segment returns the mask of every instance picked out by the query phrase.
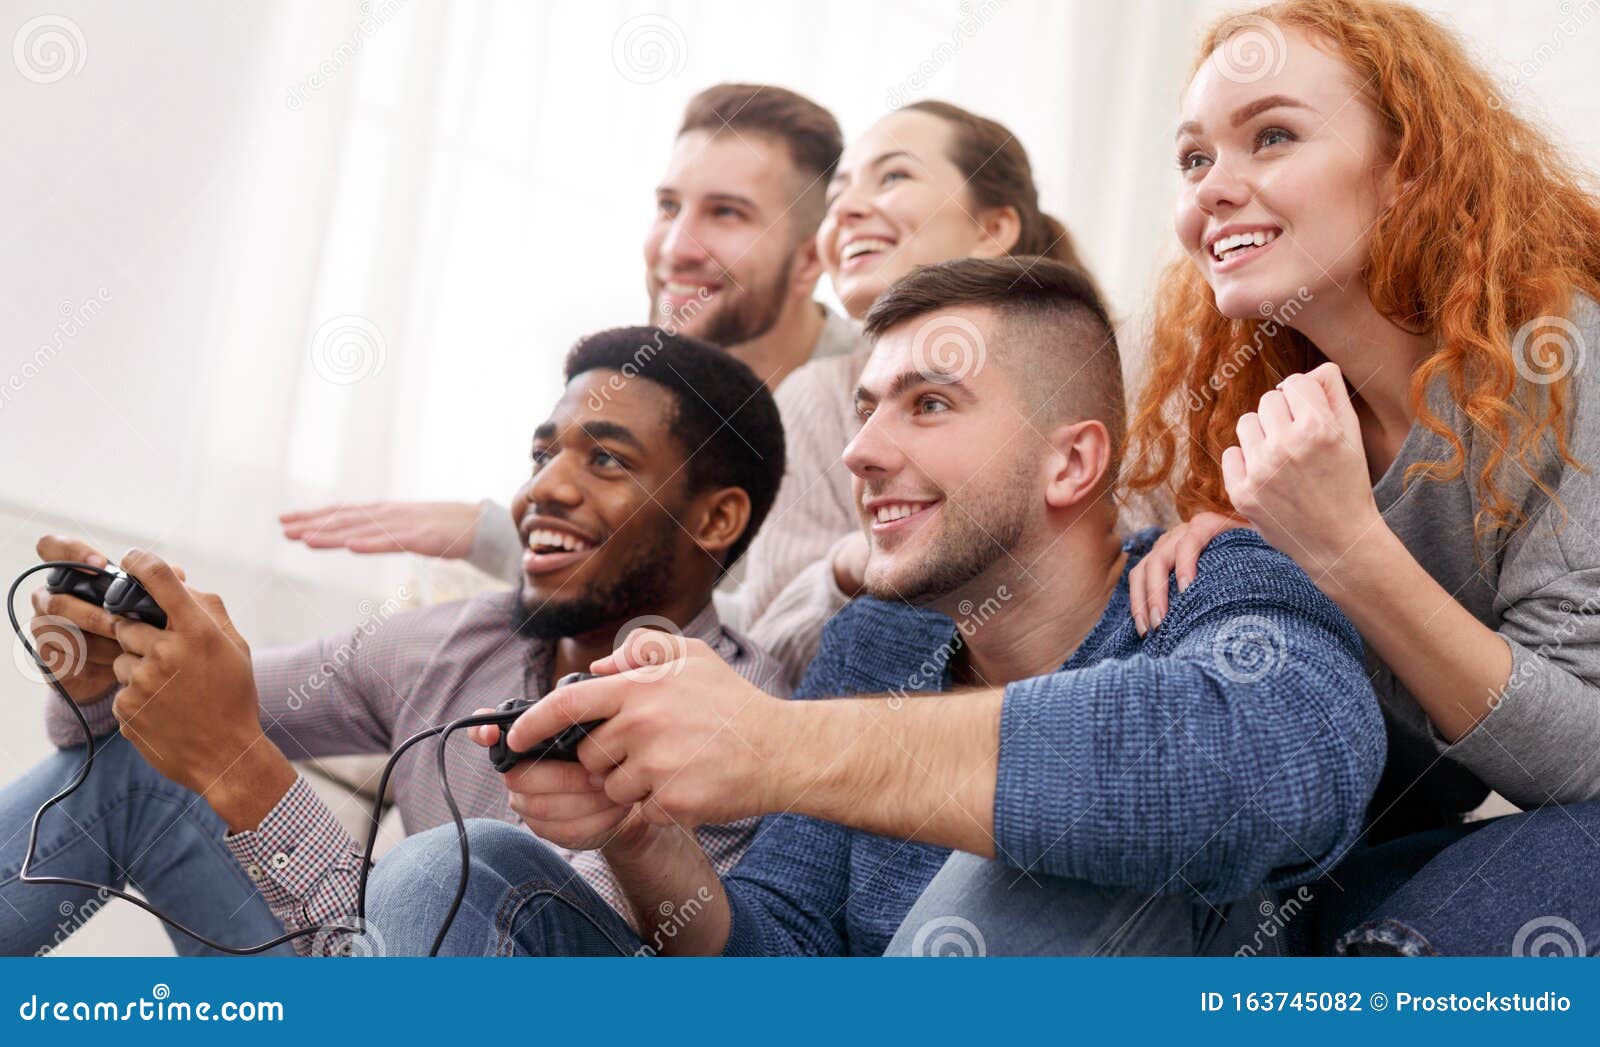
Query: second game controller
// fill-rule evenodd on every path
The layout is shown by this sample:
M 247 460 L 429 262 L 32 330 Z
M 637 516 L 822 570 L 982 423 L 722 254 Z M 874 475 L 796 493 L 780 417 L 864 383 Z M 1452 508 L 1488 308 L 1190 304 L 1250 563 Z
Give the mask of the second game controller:
M 514 698 L 501 703 L 496 710 L 502 717 L 496 721 L 501 730 L 499 738 L 490 748 L 489 757 L 495 769 L 501 773 L 507 772 L 524 760 L 553 759 L 575 762 L 578 758 L 575 750 L 587 735 L 605 721 L 596 720 L 570 726 L 555 736 L 538 743 L 527 751 L 512 750 L 507 743 L 507 733 L 511 725 L 535 701 L 527 698 Z M 595 674 L 578 672 L 568 674 L 557 681 L 554 689 L 583 680 L 595 678 Z
M 107 570 L 94 574 L 68 567 L 55 567 L 46 576 L 46 590 L 52 593 L 64 593 L 102 607 L 111 614 L 165 629 L 167 616 L 135 578 L 120 570 Z

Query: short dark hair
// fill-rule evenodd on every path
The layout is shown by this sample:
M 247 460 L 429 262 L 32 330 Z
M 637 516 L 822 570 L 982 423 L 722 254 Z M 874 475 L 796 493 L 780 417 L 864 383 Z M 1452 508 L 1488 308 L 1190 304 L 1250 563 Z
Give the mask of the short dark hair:
M 1126 409 L 1121 363 L 1112 321 L 1089 276 L 1076 268 L 1045 257 L 1008 256 L 994 259 L 966 258 L 918 268 L 885 289 L 869 310 L 863 328 L 872 341 L 906 322 L 956 307 L 987 307 L 997 318 L 996 340 L 1004 339 L 1003 351 L 994 354 L 999 364 L 1015 376 L 1025 398 L 1046 406 L 1045 417 L 1067 409 L 1080 418 L 1095 418 L 1105 423 L 1113 446 L 1108 478 L 1115 478 L 1125 437 Z
M 804 236 L 813 234 L 825 211 L 826 190 L 843 150 L 842 131 L 830 111 L 794 91 L 771 85 L 723 82 L 699 92 L 688 102 L 677 136 L 694 131 L 706 131 L 714 135 L 728 130 L 772 137 L 784 142 L 798 176 L 792 212 Z
M 616 370 L 626 378 L 642 377 L 670 391 L 676 404 L 670 426 L 686 457 L 684 472 L 691 493 L 724 487 L 738 487 L 746 491 L 751 503 L 749 525 L 729 550 L 723 567 L 731 566 L 743 554 L 769 512 L 784 474 L 786 457 L 784 431 L 774 398 L 748 365 L 707 342 L 652 326 L 612 328 L 578 340 L 564 362 L 566 382 L 591 370 Z

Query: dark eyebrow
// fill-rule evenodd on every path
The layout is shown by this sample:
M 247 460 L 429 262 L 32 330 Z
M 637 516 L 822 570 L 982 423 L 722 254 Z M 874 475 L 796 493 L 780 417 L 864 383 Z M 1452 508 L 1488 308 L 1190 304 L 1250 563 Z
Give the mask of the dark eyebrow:
M 644 445 L 628 428 L 613 422 L 601 420 L 580 423 L 581 430 L 593 440 L 610 440 L 628 445 L 641 453 L 645 451 Z
M 949 375 L 951 381 L 936 381 L 920 371 L 914 369 L 899 373 L 890 383 L 884 395 L 884 399 L 892 400 L 915 388 L 925 384 L 935 386 L 940 389 L 954 391 L 970 400 L 972 393 L 960 379 Z M 858 404 L 876 404 L 879 400 L 879 396 L 864 386 L 858 386 L 854 395 L 854 401 Z
M 1289 96 L 1278 94 L 1262 97 L 1237 109 L 1231 114 L 1230 125 L 1236 128 L 1264 112 L 1277 108 L 1293 108 L 1316 112 L 1313 107 Z M 1202 126 L 1196 121 L 1186 121 L 1177 128 L 1175 137 L 1181 137 L 1185 134 L 1199 132 Z
M 578 424 L 581 431 L 592 440 L 611 440 L 628 445 L 643 453 L 644 445 L 628 428 L 613 422 L 600 420 Z M 558 436 L 558 426 L 553 422 L 545 422 L 536 428 L 533 436 L 534 442 L 551 441 Z
M 754 201 L 741 195 L 729 193 L 712 193 L 706 197 L 707 202 L 716 203 L 734 204 L 752 210 L 759 210 Z

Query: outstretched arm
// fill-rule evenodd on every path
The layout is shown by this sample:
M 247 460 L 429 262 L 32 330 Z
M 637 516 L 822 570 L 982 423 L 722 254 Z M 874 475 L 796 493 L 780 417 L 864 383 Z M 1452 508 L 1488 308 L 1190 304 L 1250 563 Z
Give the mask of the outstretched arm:
M 1288 561 L 1242 531 L 1231 564 L 1214 564 L 1211 582 L 1190 587 L 1146 652 L 997 688 L 939 695 L 784 702 L 766 696 L 726 670 L 710 651 L 681 640 L 678 659 L 641 673 L 634 643 L 594 667 L 610 676 L 558 689 L 511 727 L 513 747 L 523 748 L 571 723 L 606 718 L 578 754 L 618 805 L 648 799 L 646 819 L 690 825 L 773 812 L 794 812 L 872 832 L 960 849 L 1057 875 L 1156 889 L 1183 880 L 1222 896 L 1249 891 L 1274 876 L 1325 868 L 1354 840 L 1384 757 L 1381 717 L 1363 671 L 1356 633 Z M 1271 672 L 1232 668 L 1223 655 L 1242 643 L 1270 661 Z M 1261 572 L 1284 576 L 1284 584 L 1264 590 L 1235 583 Z
M 278 517 L 285 537 L 315 549 L 343 549 L 360 554 L 407 552 L 444 559 L 464 559 L 480 570 L 495 577 L 514 581 L 520 574 L 520 550 L 515 527 L 504 507 L 488 501 L 479 503 L 390 501 L 358 504 L 338 504 L 284 513 Z

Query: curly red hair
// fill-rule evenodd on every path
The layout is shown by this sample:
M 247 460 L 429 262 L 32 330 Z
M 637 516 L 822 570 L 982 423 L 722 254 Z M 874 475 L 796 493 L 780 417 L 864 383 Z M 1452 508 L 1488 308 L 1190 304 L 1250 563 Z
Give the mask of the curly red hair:
M 1416 419 L 1454 449 L 1445 461 L 1415 463 L 1404 477 L 1450 480 L 1466 466 L 1465 444 L 1425 402 L 1424 390 L 1440 376 L 1463 413 L 1494 442 L 1476 478 L 1481 507 L 1475 524 L 1480 534 L 1523 523 L 1523 511 L 1496 478 L 1514 461 L 1550 496 L 1538 465 L 1553 455 L 1580 469 L 1567 448 L 1571 374 L 1521 381 L 1512 345 L 1514 333 L 1541 319 L 1570 317 L 1574 291 L 1600 300 L 1600 208 L 1584 177 L 1539 128 L 1514 113 L 1452 32 L 1415 8 L 1382 0 L 1290 0 L 1257 8 L 1249 16 L 1300 30 L 1348 64 L 1387 130 L 1399 195 L 1372 229 L 1364 280 L 1378 312 L 1404 329 L 1435 334 L 1438 346 L 1415 371 L 1409 392 Z M 1147 373 L 1133 413 L 1125 484 L 1130 491 L 1169 490 L 1185 520 L 1201 510 L 1232 511 L 1221 476 L 1220 454 L 1235 442 L 1235 423 L 1288 373 L 1309 371 L 1325 359 L 1307 339 L 1272 318 L 1231 320 L 1218 313 L 1210 287 L 1191 259 L 1183 257 L 1164 272 L 1155 306 Z M 1240 15 L 1222 20 L 1204 36 L 1195 70 L 1225 41 Z M 1239 346 L 1260 347 L 1241 362 Z

